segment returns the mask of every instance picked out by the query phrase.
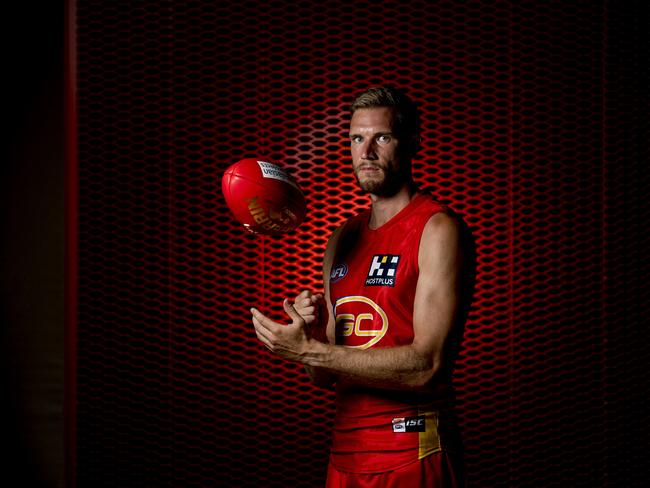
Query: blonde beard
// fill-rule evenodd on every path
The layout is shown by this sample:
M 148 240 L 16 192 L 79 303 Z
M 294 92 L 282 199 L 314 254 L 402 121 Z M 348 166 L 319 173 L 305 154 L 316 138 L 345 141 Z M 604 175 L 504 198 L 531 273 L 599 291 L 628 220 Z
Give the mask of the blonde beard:
M 357 182 L 362 190 L 367 193 L 382 197 L 389 197 L 395 195 L 405 183 L 409 181 L 406 177 L 399 172 L 394 172 L 388 173 L 385 169 L 382 168 L 379 170 L 383 173 L 383 177 L 379 179 L 375 178 L 372 178 L 361 181 L 356 171 L 354 172 Z

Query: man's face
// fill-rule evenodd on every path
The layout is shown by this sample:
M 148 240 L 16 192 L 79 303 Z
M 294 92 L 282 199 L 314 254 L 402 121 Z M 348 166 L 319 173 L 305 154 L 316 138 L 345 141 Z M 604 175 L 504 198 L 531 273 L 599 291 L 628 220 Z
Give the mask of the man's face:
M 402 149 L 400 142 L 393 130 L 394 115 L 392 109 L 387 107 L 359 109 L 354 112 L 350 124 L 350 142 L 354 174 L 361 188 L 366 192 L 379 196 L 393 196 L 406 181 L 405 169 L 401 163 L 400 156 Z

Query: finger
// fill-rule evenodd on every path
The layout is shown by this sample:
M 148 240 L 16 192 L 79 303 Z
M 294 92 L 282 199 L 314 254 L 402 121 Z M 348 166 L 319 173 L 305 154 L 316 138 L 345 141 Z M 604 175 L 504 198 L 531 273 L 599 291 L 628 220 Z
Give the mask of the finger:
M 260 334 L 267 338 L 267 339 L 271 340 L 274 334 L 267 328 L 255 317 L 253 317 L 252 320 L 256 333 L 256 334 Z
M 254 308 L 250 308 L 254 320 L 255 318 L 261 326 L 267 329 L 272 332 L 275 332 L 275 329 L 281 325 L 275 322 L 267 317 L 258 310 Z
M 263 343 L 267 348 L 271 349 L 272 347 L 271 341 L 258 329 L 256 327 L 256 335 L 259 341 Z
M 288 299 L 284 299 L 283 305 L 284 309 L 287 314 L 292 320 L 294 322 L 304 322 L 302 318 Z
M 304 317 L 307 315 L 313 315 L 315 311 L 315 307 L 313 306 L 307 306 L 305 307 L 300 309 L 299 311 L 300 315 Z
M 311 298 L 306 298 L 308 299 L 301 300 L 298 305 L 304 308 L 309 306 L 312 304 L 312 300 Z M 294 306 L 296 305 L 295 303 Z M 298 303 L 297 301 L 296 303 Z
M 276 336 L 267 329 L 262 326 L 255 318 L 253 321 L 257 338 L 266 346 L 269 350 L 274 351 L 276 342 Z
M 308 298 L 311 296 L 311 292 L 308 290 L 304 290 L 299 293 L 294 301 L 296 302 L 299 300 Z

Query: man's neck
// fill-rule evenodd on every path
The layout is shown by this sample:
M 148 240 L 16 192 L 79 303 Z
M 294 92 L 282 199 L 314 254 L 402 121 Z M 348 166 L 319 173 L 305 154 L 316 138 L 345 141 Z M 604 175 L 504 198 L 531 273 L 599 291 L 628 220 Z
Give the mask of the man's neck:
M 371 194 L 371 200 L 372 206 L 370 219 L 368 224 L 371 229 L 377 229 L 383 225 L 408 205 L 417 192 L 417 187 L 410 185 L 404 185 L 396 194 L 390 197 L 382 197 Z

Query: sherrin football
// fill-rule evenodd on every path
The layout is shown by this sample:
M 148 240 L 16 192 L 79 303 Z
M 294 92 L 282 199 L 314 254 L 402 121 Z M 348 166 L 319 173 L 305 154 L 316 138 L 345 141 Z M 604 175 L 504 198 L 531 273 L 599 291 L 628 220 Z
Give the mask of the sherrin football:
M 276 235 L 288 233 L 300 225 L 305 216 L 306 208 L 304 196 L 295 180 L 278 165 L 254 158 L 247 158 L 232 165 L 226 170 L 222 179 L 222 191 L 228 206 L 237 220 L 244 225 L 247 230 L 256 233 L 268 235 Z

